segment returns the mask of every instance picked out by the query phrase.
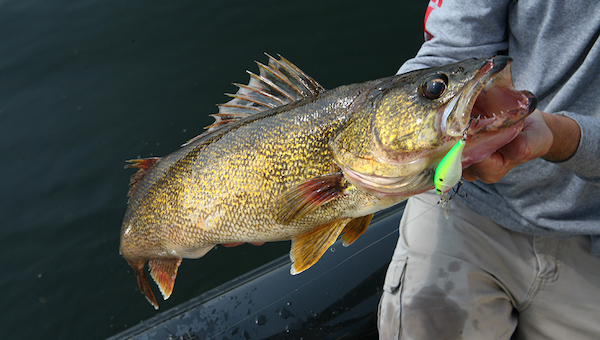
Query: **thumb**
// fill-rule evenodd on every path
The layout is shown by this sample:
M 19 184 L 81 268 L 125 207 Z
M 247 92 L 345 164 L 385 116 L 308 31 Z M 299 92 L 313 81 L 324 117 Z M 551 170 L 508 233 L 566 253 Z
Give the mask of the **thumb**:
M 529 116 L 525 119 L 522 131 L 509 143 L 499 149 L 498 152 L 508 159 L 515 163 L 520 164 L 545 155 L 549 150 L 553 141 L 553 135 L 540 111 L 536 110 Z

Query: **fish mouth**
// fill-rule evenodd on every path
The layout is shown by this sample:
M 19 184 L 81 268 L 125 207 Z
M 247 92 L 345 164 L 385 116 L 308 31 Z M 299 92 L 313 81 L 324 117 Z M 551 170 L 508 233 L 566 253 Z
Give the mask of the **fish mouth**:
M 445 107 L 441 117 L 440 127 L 445 134 L 451 137 L 462 137 L 466 130 L 469 138 L 476 139 L 479 134 L 493 133 L 513 127 L 524 119 L 536 109 L 538 101 L 537 97 L 529 91 L 517 91 L 513 85 L 511 68 L 512 58 L 505 56 L 496 56 L 486 60 L 477 73 L 474 79 L 461 90 Z
M 517 91 L 513 85 L 511 69 L 512 60 L 508 57 L 497 57 L 487 61 L 485 68 L 500 69 L 487 80 L 477 96 L 471 111 L 471 123 L 469 127 L 468 134 L 473 135 L 497 131 L 514 125 L 521 121 L 534 111 L 538 103 L 537 97 L 532 93 L 528 91 Z
M 470 112 L 468 128 L 465 128 L 467 135 L 466 145 L 463 154 L 463 168 L 484 159 L 501 147 L 513 140 L 520 132 L 523 126 L 523 120 L 537 108 L 538 100 L 534 94 L 528 91 L 520 91 L 514 88 L 511 69 L 512 59 L 506 56 L 498 56 L 488 59 L 480 70 L 481 78 L 474 87 L 471 99 L 466 102 L 468 112 Z
M 441 159 L 460 138 L 467 134 L 466 144 L 462 156 L 463 168 L 484 159 L 516 137 L 523 127 L 523 120 L 536 109 L 538 100 L 530 91 L 517 91 L 513 85 L 511 69 L 512 59 L 506 56 L 496 56 L 473 65 L 472 78 L 444 105 L 435 112 L 436 138 L 440 142 L 428 149 L 412 153 L 411 157 L 395 157 L 393 152 L 381 146 L 381 141 L 377 140 L 376 144 L 385 151 L 374 155 L 374 159 L 365 161 L 365 165 L 355 167 L 343 162 L 338 163 L 348 181 L 379 198 L 384 199 L 406 197 L 426 191 L 433 188 L 433 171 Z

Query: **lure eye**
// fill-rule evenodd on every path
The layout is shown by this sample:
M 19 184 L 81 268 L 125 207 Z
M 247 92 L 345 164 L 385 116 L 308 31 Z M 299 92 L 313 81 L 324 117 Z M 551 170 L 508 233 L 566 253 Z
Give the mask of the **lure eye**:
M 421 93 L 425 98 L 430 99 L 436 99 L 441 97 L 445 92 L 447 88 L 448 80 L 447 76 L 442 74 L 438 74 L 431 77 L 421 85 Z

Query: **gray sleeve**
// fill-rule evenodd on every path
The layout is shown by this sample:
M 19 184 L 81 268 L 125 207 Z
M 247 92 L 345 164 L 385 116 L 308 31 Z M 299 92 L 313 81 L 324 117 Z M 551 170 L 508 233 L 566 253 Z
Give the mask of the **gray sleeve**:
M 442 65 L 470 58 L 488 57 L 497 54 L 501 51 L 505 51 L 508 47 L 507 31 L 507 21 L 509 0 L 466 0 L 444 1 L 430 2 L 425 19 L 425 35 L 426 41 L 422 46 L 415 57 L 407 61 L 399 70 L 398 74 L 418 69 Z
M 581 178 L 589 182 L 600 186 L 600 118 L 564 111 L 555 113 L 555 114 L 569 117 L 576 121 L 579 125 L 581 130 L 581 138 L 580 143 L 575 153 L 568 159 L 564 161 L 555 163 L 558 165 L 575 173 Z

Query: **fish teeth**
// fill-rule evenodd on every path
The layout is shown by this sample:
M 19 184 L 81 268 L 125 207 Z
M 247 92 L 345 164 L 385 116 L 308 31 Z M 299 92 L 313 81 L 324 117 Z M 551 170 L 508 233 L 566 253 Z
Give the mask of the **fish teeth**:
M 494 86 L 493 84 L 495 79 L 498 77 L 496 76 L 497 77 L 492 77 L 484 86 L 482 90 L 483 92 L 487 92 L 490 88 Z

